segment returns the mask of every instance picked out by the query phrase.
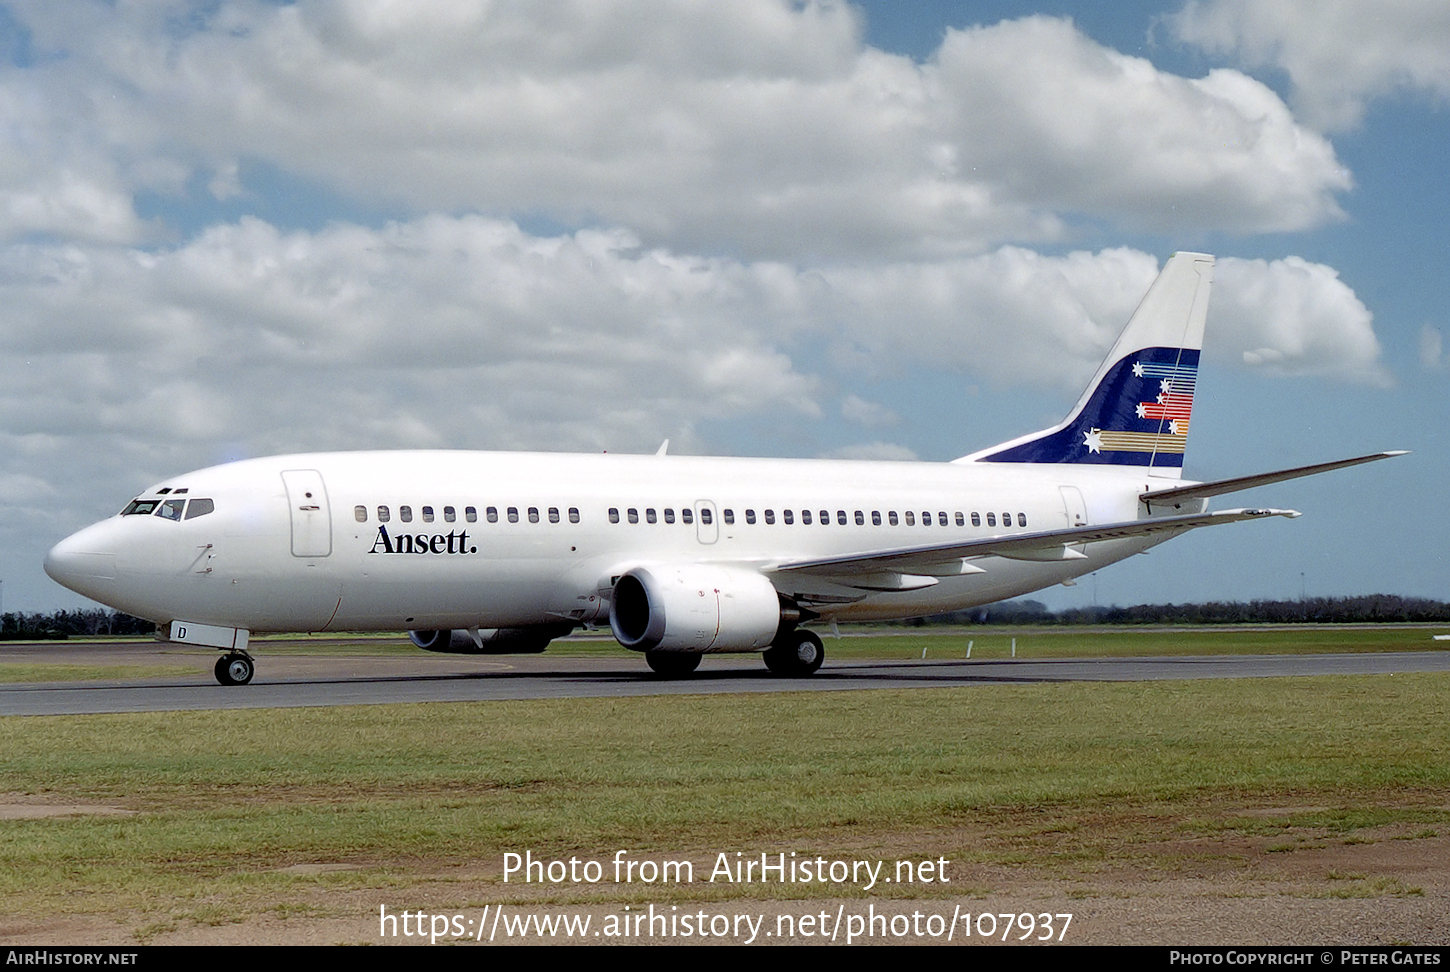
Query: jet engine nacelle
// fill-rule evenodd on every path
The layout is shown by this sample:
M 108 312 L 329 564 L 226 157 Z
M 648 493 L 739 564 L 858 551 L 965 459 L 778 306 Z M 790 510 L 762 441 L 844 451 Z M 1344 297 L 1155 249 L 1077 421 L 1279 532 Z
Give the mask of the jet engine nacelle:
M 782 612 L 777 592 L 769 580 L 754 570 L 710 565 L 636 567 L 622 575 L 614 586 L 610 606 L 610 628 L 621 645 L 635 651 L 738 652 L 763 650 L 771 644 L 781 624 Z
M 409 631 L 409 638 L 415 646 L 426 650 L 445 653 L 486 654 L 542 653 L 551 641 L 572 631 L 573 625 L 562 624 L 518 628 L 478 629 L 479 640 L 475 641 L 471 632 L 463 629 L 421 630 Z

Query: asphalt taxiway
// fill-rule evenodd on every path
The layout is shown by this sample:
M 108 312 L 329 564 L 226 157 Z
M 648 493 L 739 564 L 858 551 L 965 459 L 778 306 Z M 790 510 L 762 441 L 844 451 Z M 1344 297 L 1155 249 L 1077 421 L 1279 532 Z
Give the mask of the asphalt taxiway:
M 987 686 L 1005 682 L 1138 681 L 1332 675 L 1369 675 L 1450 671 L 1450 651 L 1367 653 L 1091 658 L 876 661 L 830 661 L 812 678 L 786 679 L 772 676 L 753 655 L 707 656 L 693 677 L 669 680 L 653 676 L 638 656 L 498 656 L 313 654 L 268 656 L 265 645 L 256 645 L 257 677 L 249 686 L 223 687 L 209 673 L 214 654 L 160 649 L 149 645 L 103 643 L 6 646 L 0 649 L 0 661 L 197 668 L 196 675 L 0 684 L 0 715 L 35 715 L 508 700 L 688 694 Z

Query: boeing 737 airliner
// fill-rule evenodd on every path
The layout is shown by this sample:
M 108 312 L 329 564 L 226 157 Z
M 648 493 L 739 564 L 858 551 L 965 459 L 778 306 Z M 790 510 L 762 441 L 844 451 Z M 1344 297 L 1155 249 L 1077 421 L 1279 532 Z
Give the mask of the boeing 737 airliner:
M 1297 512 L 1267 509 L 1205 510 L 1212 496 L 1398 455 L 1387 453 L 1217 482 L 1190 483 L 1181 478 L 1213 266 L 1210 256 L 1179 252 L 1164 267 L 1077 405 L 1061 424 L 944 464 L 677 457 L 492 453 L 434 451 L 311 454 L 242 461 L 177 476 L 145 490 L 116 515 L 57 543 L 44 562 L 49 576 L 78 593 L 159 624 L 164 638 L 221 649 L 215 675 L 222 684 L 246 684 L 255 670 L 247 645 L 250 632 L 407 630 L 421 649 L 467 652 L 535 652 L 573 628 L 607 622 L 620 645 L 640 652 L 661 675 L 693 672 L 704 652 L 760 652 L 774 673 L 805 676 L 818 670 L 825 652 L 809 623 L 910 618 L 988 603 L 1070 580 L 1199 527 Z

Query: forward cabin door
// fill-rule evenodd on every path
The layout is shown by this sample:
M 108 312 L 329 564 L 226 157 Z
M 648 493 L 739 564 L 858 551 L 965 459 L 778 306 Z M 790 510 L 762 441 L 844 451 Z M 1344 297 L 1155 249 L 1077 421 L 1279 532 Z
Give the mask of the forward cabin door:
M 313 558 L 330 556 L 332 548 L 330 508 L 321 474 L 315 470 L 286 470 L 281 473 L 286 488 L 291 524 L 291 548 L 293 556 Z

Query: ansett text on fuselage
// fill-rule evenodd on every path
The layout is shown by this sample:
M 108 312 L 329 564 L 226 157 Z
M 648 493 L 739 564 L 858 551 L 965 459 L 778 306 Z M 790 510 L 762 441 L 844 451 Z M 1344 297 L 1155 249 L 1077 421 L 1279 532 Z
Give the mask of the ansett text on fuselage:
M 468 543 L 468 531 L 456 531 L 445 534 L 401 534 L 391 537 L 384 525 L 380 525 L 370 554 L 421 554 L 466 555 L 477 553 L 477 547 Z

